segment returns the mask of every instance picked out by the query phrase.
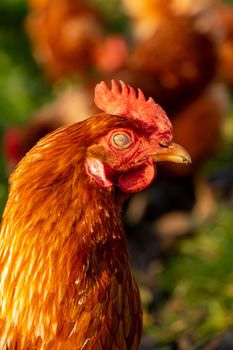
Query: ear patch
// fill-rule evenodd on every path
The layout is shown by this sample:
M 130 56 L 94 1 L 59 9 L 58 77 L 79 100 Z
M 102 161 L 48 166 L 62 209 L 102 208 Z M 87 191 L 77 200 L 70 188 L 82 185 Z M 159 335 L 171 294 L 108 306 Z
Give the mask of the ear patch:
M 107 176 L 108 172 L 107 165 L 106 165 L 101 161 L 95 158 L 87 158 L 85 165 L 87 174 L 92 177 L 95 182 L 99 185 L 105 188 L 109 188 L 110 187 L 114 184 L 112 182 Z

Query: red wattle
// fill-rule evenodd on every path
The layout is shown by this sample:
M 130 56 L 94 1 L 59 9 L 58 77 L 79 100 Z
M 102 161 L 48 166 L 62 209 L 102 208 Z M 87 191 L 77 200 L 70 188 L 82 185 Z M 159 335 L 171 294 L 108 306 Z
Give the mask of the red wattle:
M 118 180 L 118 184 L 122 191 L 128 193 L 132 193 L 140 191 L 149 186 L 154 179 L 156 175 L 156 169 L 154 164 L 152 160 L 149 159 L 144 163 L 137 168 L 135 168 L 121 175 Z

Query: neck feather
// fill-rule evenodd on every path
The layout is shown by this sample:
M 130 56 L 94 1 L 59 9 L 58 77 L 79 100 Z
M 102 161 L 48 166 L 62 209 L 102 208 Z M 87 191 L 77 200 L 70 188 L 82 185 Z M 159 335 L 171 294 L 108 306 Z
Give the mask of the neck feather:
M 116 204 L 114 189 L 103 189 L 91 180 L 85 172 L 83 159 L 80 154 L 75 161 L 70 161 L 70 165 L 61 172 L 53 172 L 54 168 L 60 167 L 59 162 L 52 159 L 43 168 L 43 159 L 30 154 L 19 166 L 11 180 L 11 188 L 7 205 L 4 213 L 0 238 L 0 285 L 1 319 L 7 319 L 10 326 L 11 321 L 15 324 L 21 323 L 25 329 L 31 329 L 32 324 L 40 324 L 41 310 L 36 310 L 35 299 L 39 298 L 45 309 L 48 316 L 48 328 L 53 321 L 57 328 L 57 315 L 53 308 L 62 303 L 66 299 L 67 291 L 75 294 L 78 299 L 77 290 L 83 293 L 96 281 L 101 280 L 101 275 L 107 268 L 110 274 L 121 270 L 125 267 L 129 271 L 125 237 L 121 221 L 120 206 Z M 31 171 L 29 176 L 28 158 L 30 158 Z M 36 335 L 44 332 L 35 328 Z

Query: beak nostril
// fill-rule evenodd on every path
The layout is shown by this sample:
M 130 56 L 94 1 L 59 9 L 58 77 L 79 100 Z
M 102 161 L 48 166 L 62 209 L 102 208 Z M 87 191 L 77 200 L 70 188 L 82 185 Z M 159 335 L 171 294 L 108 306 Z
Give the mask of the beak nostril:
M 166 148 L 169 147 L 169 142 L 164 140 L 160 140 L 162 141 L 159 141 L 159 145 L 162 147 Z

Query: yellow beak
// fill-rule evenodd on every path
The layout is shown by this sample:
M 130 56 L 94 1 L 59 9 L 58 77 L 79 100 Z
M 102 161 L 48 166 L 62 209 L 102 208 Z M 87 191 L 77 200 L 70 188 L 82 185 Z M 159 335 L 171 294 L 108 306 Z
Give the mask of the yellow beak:
M 169 161 L 173 162 L 178 163 L 188 164 L 191 163 L 191 158 L 189 154 L 183 147 L 178 144 L 174 143 L 172 143 L 167 146 L 162 146 L 159 151 L 151 154 L 149 155 L 153 158 L 154 162 Z

